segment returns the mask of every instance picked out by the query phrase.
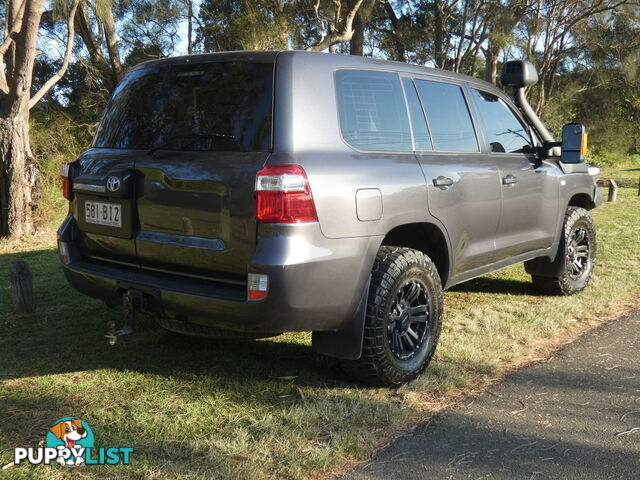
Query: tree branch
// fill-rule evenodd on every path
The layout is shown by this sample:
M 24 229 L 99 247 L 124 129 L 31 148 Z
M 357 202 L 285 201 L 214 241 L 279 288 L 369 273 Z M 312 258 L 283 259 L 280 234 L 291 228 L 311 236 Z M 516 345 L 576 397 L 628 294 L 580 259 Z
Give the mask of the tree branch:
M 68 36 L 66 49 L 61 67 L 38 91 L 29 101 L 29 109 L 33 108 L 42 98 L 64 75 L 68 67 L 70 57 L 72 52 L 75 33 L 75 23 L 74 21 L 76 13 L 80 0 L 73 0 L 73 3 L 67 19 L 67 24 Z
M 339 30 L 331 32 L 315 45 L 311 45 L 304 49 L 307 51 L 322 51 L 337 43 L 345 42 L 351 40 L 353 33 L 353 23 L 355 16 L 364 0 L 357 0 L 348 11 L 342 26 Z
M 19 8 L 18 9 L 18 13 L 14 20 L 13 20 L 11 29 L 7 34 L 3 42 L 0 46 L 0 56 L 4 55 L 19 32 L 22 22 L 22 17 L 24 10 L 26 0 L 23 0 Z M 7 14 L 7 23 L 8 21 L 8 12 L 4 12 Z

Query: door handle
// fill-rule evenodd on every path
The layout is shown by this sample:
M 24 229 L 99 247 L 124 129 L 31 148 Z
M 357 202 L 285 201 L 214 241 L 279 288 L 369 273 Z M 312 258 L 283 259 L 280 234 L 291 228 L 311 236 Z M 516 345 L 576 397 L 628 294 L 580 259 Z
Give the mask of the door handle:
M 508 175 L 502 178 L 502 183 L 505 185 L 513 185 L 519 182 L 518 178 L 510 174 L 508 174 Z
M 453 179 L 446 177 L 442 176 L 438 176 L 432 180 L 435 187 L 442 187 L 446 188 L 450 186 L 454 183 Z

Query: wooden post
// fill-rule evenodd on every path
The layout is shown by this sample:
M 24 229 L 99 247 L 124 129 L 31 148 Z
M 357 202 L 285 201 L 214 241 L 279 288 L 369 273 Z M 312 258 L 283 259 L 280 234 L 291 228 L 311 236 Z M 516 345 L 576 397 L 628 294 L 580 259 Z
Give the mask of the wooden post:
M 12 260 L 10 263 L 10 281 L 11 285 L 13 306 L 17 313 L 33 313 L 33 300 L 32 277 L 28 264 L 23 260 Z
M 617 201 L 617 196 L 618 186 L 614 179 L 610 179 L 609 182 L 608 201 L 614 203 Z
M 639 176 L 638 185 L 638 196 L 640 196 L 640 178 Z

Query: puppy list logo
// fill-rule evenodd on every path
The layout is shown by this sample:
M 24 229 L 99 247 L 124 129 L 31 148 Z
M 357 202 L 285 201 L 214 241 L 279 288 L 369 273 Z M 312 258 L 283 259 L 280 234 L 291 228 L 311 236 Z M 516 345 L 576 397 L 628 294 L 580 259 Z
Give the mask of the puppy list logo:
M 14 450 L 14 463 L 18 465 L 25 460 L 30 464 L 35 465 L 43 464 L 48 465 L 56 463 L 62 466 L 105 465 L 129 464 L 130 458 L 133 448 L 125 447 L 95 448 L 93 431 L 86 422 L 75 417 L 65 417 L 53 423 L 46 434 L 46 447 L 30 448 L 19 447 Z

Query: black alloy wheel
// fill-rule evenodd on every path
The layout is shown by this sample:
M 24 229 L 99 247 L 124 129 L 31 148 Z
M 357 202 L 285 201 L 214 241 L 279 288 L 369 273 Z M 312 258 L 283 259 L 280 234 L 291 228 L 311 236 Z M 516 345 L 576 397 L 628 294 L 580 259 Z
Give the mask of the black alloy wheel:
M 415 356 L 420 349 L 428 333 L 429 308 L 427 288 L 417 280 L 413 279 L 408 281 L 398 289 L 394 298 L 387 327 L 388 342 L 394 356 L 400 360 L 407 360 Z
M 366 311 L 362 356 L 357 360 L 343 361 L 344 368 L 351 375 L 368 384 L 395 387 L 399 386 L 417 377 L 430 362 L 435 352 L 441 329 L 443 306 L 443 296 L 440 276 L 434 264 L 428 256 L 418 250 L 392 246 L 382 246 L 379 250 L 373 267 Z

